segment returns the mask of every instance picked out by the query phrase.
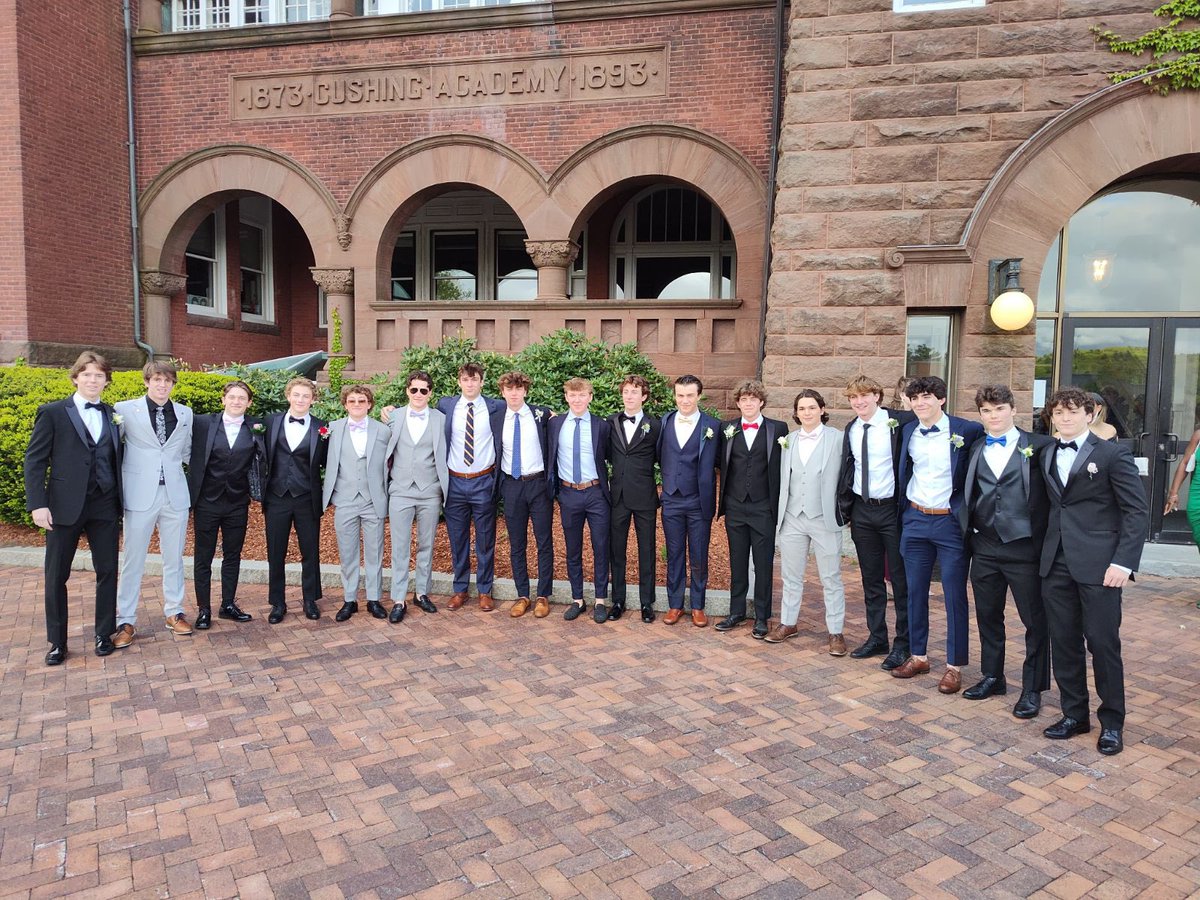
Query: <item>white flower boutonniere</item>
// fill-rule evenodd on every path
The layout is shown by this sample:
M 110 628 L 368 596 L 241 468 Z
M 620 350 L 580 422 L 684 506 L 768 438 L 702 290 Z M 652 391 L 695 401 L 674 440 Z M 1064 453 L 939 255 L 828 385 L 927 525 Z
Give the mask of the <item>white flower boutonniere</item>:
M 1031 459 L 1033 455 L 1033 451 L 1032 447 L 1027 446 L 1019 448 L 1019 451 L 1025 459 Z
M 123 416 L 114 413 L 111 420 L 113 425 L 120 427 L 124 422 Z
M 538 409 L 533 411 L 535 419 L 539 425 L 542 421 L 543 417 L 543 411 L 540 409 Z
M 714 435 L 713 429 L 711 427 L 707 427 L 704 434 L 705 439 L 712 439 Z
M 790 446 L 788 438 L 785 436 L 777 439 L 777 442 L 783 450 L 787 450 Z
M 1097 466 L 1094 462 L 1089 462 L 1086 467 L 1086 471 L 1087 471 L 1089 475 L 1089 480 L 1097 474 L 1099 470 Z
M 727 426 L 724 430 L 724 436 L 728 439 L 732 438 L 735 434 L 736 430 L 735 426 L 731 424 Z
M 644 435 L 649 435 L 651 428 L 649 422 L 643 422 L 640 429 Z
M 887 418 L 886 424 L 888 428 L 894 431 L 900 425 L 899 421 L 894 418 Z
M 964 445 L 964 438 L 960 435 L 952 432 L 949 439 L 954 449 L 962 449 Z

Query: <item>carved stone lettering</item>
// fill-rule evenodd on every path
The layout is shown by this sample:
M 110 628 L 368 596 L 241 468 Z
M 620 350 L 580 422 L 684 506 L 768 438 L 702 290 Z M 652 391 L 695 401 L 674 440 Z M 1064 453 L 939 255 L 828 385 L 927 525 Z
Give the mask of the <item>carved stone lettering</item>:
M 605 100 L 666 95 L 668 80 L 666 48 L 658 46 L 593 53 L 567 53 L 513 58 L 424 63 L 399 67 L 377 67 L 261 75 L 237 75 L 231 79 L 231 117 L 236 120 L 418 111 L 466 107 Z

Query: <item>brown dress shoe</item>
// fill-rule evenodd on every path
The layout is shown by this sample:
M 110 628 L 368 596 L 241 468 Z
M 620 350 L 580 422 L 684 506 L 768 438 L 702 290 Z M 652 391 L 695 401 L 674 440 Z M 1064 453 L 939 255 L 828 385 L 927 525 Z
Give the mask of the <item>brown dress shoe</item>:
M 191 635 L 193 630 L 183 614 L 177 614 L 166 619 L 166 629 L 177 635 Z
M 842 634 L 831 634 L 828 641 L 829 649 L 829 655 L 836 657 L 842 657 L 847 655 L 848 651 L 846 643 Z
M 529 609 L 531 605 L 531 600 L 527 597 L 520 597 L 513 606 L 510 611 L 510 617 L 517 618 L 523 616 Z
M 693 609 L 691 612 L 691 616 L 694 626 L 702 628 L 708 626 L 708 619 L 704 611 L 700 609 Z
M 547 597 L 537 597 L 534 609 L 534 616 L 537 618 L 544 618 L 550 613 L 550 605 Z
M 787 626 L 780 623 L 771 629 L 764 639 L 767 643 L 781 643 L 797 635 L 799 629 L 795 626 Z
M 683 610 L 681 609 L 671 608 L 664 617 L 664 623 L 668 625 L 674 625 L 683 617 Z
M 122 649 L 126 648 L 132 644 L 135 637 L 135 629 L 133 625 L 127 623 L 120 626 L 117 632 L 113 638 L 113 646 L 117 649 Z
M 961 687 L 961 674 L 958 669 L 948 668 L 938 684 L 938 691 L 944 694 L 953 694 L 958 692 Z
M 481 611 L 488 612 L 494 611 L 495 608 L 493 599 L 491 595 L 485 593 L 479 595 L 479 603 Z
M 467 602 L 468 596 L 467 592 L 455 592 L 447 605 L 450 610 L 458 610 Z
M 920 674 L 924 674 L 930 672 L 930 666 L 927 660 L 920 660 L 911 655 L 905 662 L 891 672 L 893 677 L 905 679 L 913 677 Z

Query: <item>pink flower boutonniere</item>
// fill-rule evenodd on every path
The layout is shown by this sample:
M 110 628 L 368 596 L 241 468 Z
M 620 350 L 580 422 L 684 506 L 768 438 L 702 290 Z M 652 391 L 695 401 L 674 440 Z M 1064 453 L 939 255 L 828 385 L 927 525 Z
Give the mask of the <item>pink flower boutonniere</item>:
M 251 429 L 253 433 L 257 434 L 261 434 L 265 433 L 266 429 L 264 424 L 260 422 L 256 422 L 251 425 Z

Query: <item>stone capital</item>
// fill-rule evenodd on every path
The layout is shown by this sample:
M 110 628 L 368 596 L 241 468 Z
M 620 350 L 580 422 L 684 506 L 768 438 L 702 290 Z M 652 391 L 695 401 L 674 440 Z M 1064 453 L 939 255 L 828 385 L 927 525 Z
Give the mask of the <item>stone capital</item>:
M 155 270 L 141 270 L 140 275 L 140 283 L 143 293 L 161 296 L 171 297 L 182 292 L 186 289 L 187 280 L 186 275 Z
M 525 249 L 537 268 L 548 267 L 546 266 L 565 268 L 573 264 L 577 257 L 580 250 L 580 245 L 571 240 L 539 241 L 525 240 Z
M 328 294 L 340 294 L 347 295 L 352 294 L 354 282 L 353 269 L 310 267 L 314 282 Z

